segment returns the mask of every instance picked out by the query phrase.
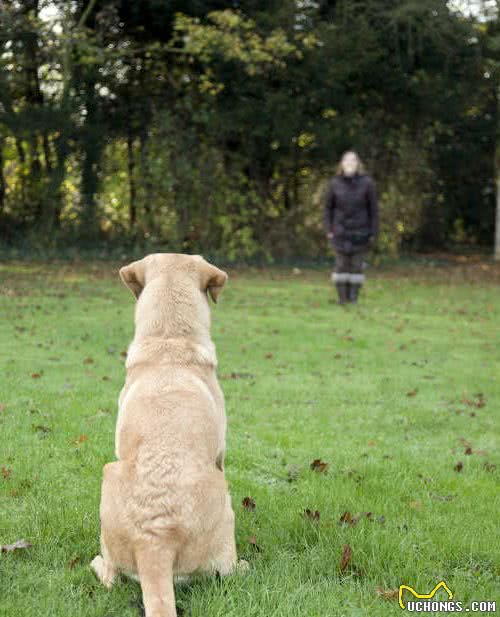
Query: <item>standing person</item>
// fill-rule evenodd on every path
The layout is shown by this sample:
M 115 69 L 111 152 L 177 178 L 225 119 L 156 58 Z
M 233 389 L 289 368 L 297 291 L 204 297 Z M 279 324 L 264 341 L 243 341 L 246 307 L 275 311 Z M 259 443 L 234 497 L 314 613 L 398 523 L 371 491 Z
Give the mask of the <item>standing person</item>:
M 361 160 L 355 151 L 347 151 L 343 155 L 337 169 L 336 175 L 331 179 L 326 192 L 324 212 L 324 219 L 327 236 L 336 251 L 336 264 L 332 279 L 336 286 L 340 304 L 357 302 L 359 290 L 365 279 L 362 269 L 364 256 L 373 243 L 378 233 L 378 206 L 374 180 L 365 173 Z

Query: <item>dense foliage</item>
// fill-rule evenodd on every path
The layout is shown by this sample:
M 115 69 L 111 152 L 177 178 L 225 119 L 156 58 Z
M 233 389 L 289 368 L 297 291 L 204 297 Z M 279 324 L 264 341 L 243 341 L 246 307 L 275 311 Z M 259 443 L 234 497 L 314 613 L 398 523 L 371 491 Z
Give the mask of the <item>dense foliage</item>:
M 314 256 L 326 250 L 321 223 L 321 197 L 324 184 L 345 148 L 356 148 L 378 184 L 382 214 L 381 251 L 397 251 L 403 242 L 413 247 L 492 243 L 495 220 L 495 156 L 498 134 L 498 14 L 495 0 L 468 14 L 443 0 L 248 0 L 230 2 L 195 0 L 4 0 L 0 6 L 0 234 L 5 243 L 27 242 L 42 245 L 62 243 L 132 242 L 170 249 L 224 254 L 231 259 L 255 256 Z

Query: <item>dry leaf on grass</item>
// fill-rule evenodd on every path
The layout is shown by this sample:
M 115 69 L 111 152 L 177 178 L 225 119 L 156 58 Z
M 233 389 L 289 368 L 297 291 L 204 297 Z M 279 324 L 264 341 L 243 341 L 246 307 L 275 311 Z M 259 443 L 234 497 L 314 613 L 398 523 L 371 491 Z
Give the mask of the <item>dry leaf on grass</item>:
M 258 544 L 257 543 L 256 537 L 255 535 L 248 537 L 248 541 L 252 548 L 253 547 L 257 552 L 261 552 L 262 550 Z
M 346 524 L 352 526 L 356 525 L 359 521 L 360 519 L 360 515 L 359 513 L 353 516 L 350 511 L 345 511 L 341 516 L 339 520 L 339 524 Z
M 310 469 L 319 473 L 326 473 L 328 469 L 329 465 L 321 460 L 322 459 L 315 459 L 310 465 Z
M 33 424 L 32 427 L 35 431 L 43 433 L 47 433 L 51 432 L 52 429 L 51 428 L 44 425 L 37 425 Z
M 11 478 L 12 472 L 11 468 L 4 466 L 2 466 L 1 469 L 1 474 L 3 478 L 7 480 Z
M 303 515 L 305 518 L 310 520 L 314 522 L 319 522 L 320 520 L 320 512 L 317 510 L 304 509 Z
M 287 473 L 287 478 L 288 482 L 293 482 L 297 480 L 300 474 L 300 469 L 297 465 L 293 465 L 293 464 L 288 466 Z
M 454 499 L 458 495 L 453 494 L 443 495 L 436 494 L 434 493 L 430 493 L 430 498 L 437 501 L 450 501 Z
M 454 471 L 459 472 L 461 472 L 463 469 L 463 463 L 464 462 L 460 461 L 454 466 Z
M 379 596 L 385 600 L 393 600 L 398 599 L 399 595 L 399 588 L 387 590 L 387 589 L 380 588 L 376 588 L 376 592 Z
M 74 569 L 74 568 L 80 561 L 80 557 L 76 556 L 69 562 L 69 567 L 70 569 Z
M 418 500 L 414 500 L 409 502 L 409 506 L 413 509 L 418 510 L 416 511 L 421 511 L 423 507 L 422 504 L 422 502 Z
M 250 511 L 255 511 L 256 507 L 256 504 L 253 498 L 249 497 L 245 497 L 242 501 L 242 507 L 247 510 Z
M 340 562 L 340 568 L 341 572 L 345 572 L 347 569 L 350 563 L 352 555 L 352 550 L 349 544 L 344 544 Z
M 4 545 L 0 546 L 0 552 L 12 552 L 19 549 L 24 549 L 29 548 L 33 545 L 23 540 L 25 539 L 21 539 L 9 545 Z

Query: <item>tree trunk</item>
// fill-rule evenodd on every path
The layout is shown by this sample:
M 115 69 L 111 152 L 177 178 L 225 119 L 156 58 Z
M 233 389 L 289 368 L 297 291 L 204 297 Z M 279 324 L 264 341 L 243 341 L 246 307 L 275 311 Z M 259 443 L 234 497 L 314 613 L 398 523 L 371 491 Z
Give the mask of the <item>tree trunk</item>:
M 494 253 L 494 257 L 496 261 L 500 261 L 500 168 L 497 172 L 497 181 L 496 204 L 496 215 L 495 238 Z
M 4 207 L 6 188 L 6 185 L 4 173 L 4 169 L 3 146 L 3 138 L 0 142 L 0 215 L 3 211 Z
M 136 199 L 137 193 L 135 179 L 135 174 L 134 143 L 133 138 L 129 131 L 127 140 L 128 162 L 129 192 L 129 221 L 130 231 L 134 231 L 136 225 L 137 213 L 137 208 Z
M 153 202 L 153 191 L 154 191 L 152 175 L 150 170 L 149 161 L 149 139 L 150 139 L 147 126 L 145 124 L 140 136 L 140 173 L 142 178 L 144 190 L 144 219 L 142 227 L 145 233 L 148 234 L 152 232 L 154 227 L 153 220 L 152 204 Z
M 84 155 L 81 180 L 81 191 L 83 210 L 82 222 L 83 226 L 83 235 L 88 239 L 94 239 L 98 230 L 97 209 L 96 199 L 99 186 L 99 179 L 98 174 L 103 146 L 102 131 L 100 124 L 100 117 L 95 92 L 95 80 L 93 76 L 88 78 L 86 86 L 85 100 L 87 112 L 86 120 L 82 136 L 82 143 Z

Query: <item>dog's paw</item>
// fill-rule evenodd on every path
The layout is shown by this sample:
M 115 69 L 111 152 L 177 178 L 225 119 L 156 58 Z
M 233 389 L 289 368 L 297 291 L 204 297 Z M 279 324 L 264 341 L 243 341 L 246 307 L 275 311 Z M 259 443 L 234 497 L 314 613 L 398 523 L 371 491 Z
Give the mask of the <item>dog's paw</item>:
M 97 555 L 92 561 L 90 564 L 90 566 L 94 571 L 98 578 L 101 579 L 104 566 L 104 561 L 101 555 Z
M 108 565 L 104 560 L 101 555 L 97 555 L 90 564 L 90 566 L 94 571 L 97 577 L 101 582 L 104 585 L 109 589 L 112 585 L 114 580 L 114 572 L 113 568 Z
M 235 572 L 237 573 L 241 573 L 241 574 L 245 573 L 250 569 L 250 565 L 249 562 L 243 559 L 239 559 L 236 565 Z

